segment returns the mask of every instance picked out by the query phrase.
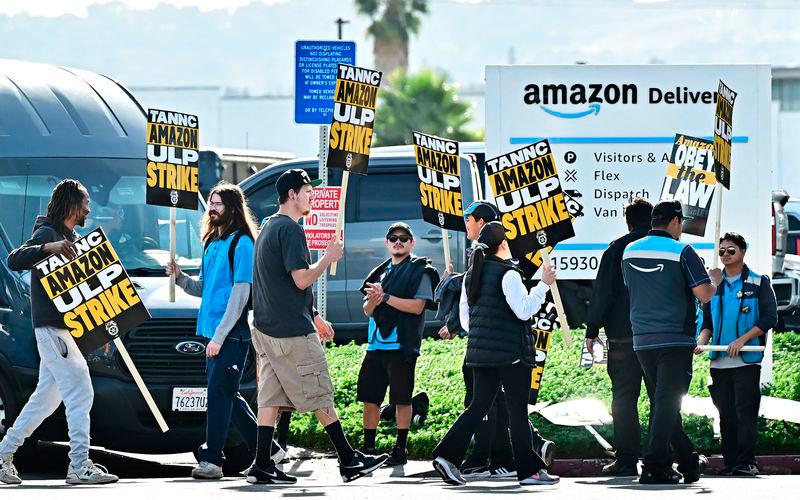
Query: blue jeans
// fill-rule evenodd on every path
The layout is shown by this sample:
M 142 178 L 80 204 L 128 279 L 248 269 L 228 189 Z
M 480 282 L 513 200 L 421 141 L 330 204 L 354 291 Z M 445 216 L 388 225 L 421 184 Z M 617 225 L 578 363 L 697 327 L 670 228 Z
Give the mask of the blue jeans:
M 246 322 L 240 322 L 232 330 L 224 342 L 218 356 L 207 359 L 208 397 L 206 432 L 206 443 L 201 446 L 198 451 L 199 460 L 222 466 L 225 459 L 223 451 L 231 422 L 236 427 L 251 453 L 255 456 L 257 436 L 257 422 L 255 414 L 239 392 L 242 373 L 250 345 L 250 333 Z

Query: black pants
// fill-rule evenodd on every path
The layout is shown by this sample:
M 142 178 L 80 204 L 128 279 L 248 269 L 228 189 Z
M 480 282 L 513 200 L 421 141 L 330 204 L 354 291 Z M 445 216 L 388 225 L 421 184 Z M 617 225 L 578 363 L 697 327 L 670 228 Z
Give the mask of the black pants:
M 469 405 L 456 420 L 434 451 L 434 456 L 443 458 L 457 465 L 462 462 L 472 437 L 493 404 L 501 386 L 505 391 L 511 434 L 511 442 L 518 478 L 523 479 L 546 467 L 539 456 L 533 451 L 530 427 L 527 410 L 531 381 L 531 367 L 522 363 L 506 366 L 473 368 L 474 383 L 473 388 L 473 398 Z
M 761 367 L 757 365 L 750 365 L 737 368 L 721 369 L 711 369 L 712 384 L 709 389 L 713 401 L 719 412 L 720 417 L 721 445 L 725 466 L 746 465 L 755 465 L 755 454 L 758 431 L 757 420 L 760 403 L 760 377 Z
M 513 458 L 508 427 L 509 421 L 506 400 L 504 391 L 500 390 L 485 417 L 485 421 L 479 426 L 474 435 L 474 446 L 470 455 L 464 462 L 463 467 L 488 466 L 492 468 L 504 467 L 513 470 Z M 474 380 L 473 369 L 463 364 L 462 369 L 465 385 L 465 396 L 464 407 L 467 408 L 473 400 L 473 392 Z
M 641 453 L 640 443 L 641 439 L 638 409 L 638 403 L 643 377 L 642 368 L 634 351 L 632 342 L 617 342 L 611 341 L 609 345 L 607 370 L 611 381 L 612 393 L 612 411 L 614 434 L 614 445 L 617 460 L 622 464 L 631 465 L 637 464 Z
M 679 464 L 692 464 L 694 447 L 683 429 L 680 411 L 682 399 L 688 392 L 692 375 L 692 347 L 669 347 L 637 351 L 636 354 L 642 367 L 650 399 L 650 426 L 648 439 L 643 458 L 644 467 L 650 470 L 663 470 L 671 467 L 673 462 L 673 454 L 670 449 L 670 445 Z

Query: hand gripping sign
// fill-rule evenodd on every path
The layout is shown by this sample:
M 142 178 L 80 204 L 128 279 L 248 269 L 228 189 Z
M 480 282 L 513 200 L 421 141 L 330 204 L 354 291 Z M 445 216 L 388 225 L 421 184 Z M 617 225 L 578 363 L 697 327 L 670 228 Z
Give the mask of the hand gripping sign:
M 660 198 L 662 200 L 677 200 L 681 202 L 684 217 L 683 222 L 683 232 L 699 236 L 704 236 L 711 208 L 712 198 L 716 189 L 717 182 L 713 169 L 714 164 L 713 157 L 714 143 L 710 140 L 680 134 L 676 134 L 665 177 Z
M 548 250 L 559 242 L 574 236 L 572 216 L 567 208 L 565 196 L 560 183 L 552 150 L 547 139 L 486 161 L 486 171 L 509 243 L 512 254 L 521 261 L 540 250 L 544 264 L 552 266 Z M 571 338 L 556 282 L 551 288 L 565 340 L 571 344 Z
M 344 169 L 341 186 L 340 204 L 335 234 L 337 242 L 342 234 L 348 181 L 350 171 L 362 175 L 367 174 L 377 100 L 377 96 L 382 76 L 381 72 L 343 64 L 339 64 L 334 99 L 334 104 L 329 136 L 329 143 L 326 168 Z M 334 261 L 330 269 L 330 274 L 335 276 L 337 265 Z
M 466 231 L 463 208 L 461 189 L 459 146 L 458 142 L 412 131 L 419 183 L 423 219 L 427 222 L 442 228 L 445 262 L 446 269 L 450 264 L 450 251 L 448 230 Z
M 146 190 L 146 204 L 170 207 L 170 259 L 175 260 L 176 222 L 176 207 L 196 210 L 198 206 L 199 128 L 198 116 L 156 109 L 149 109 L 147 115 L 146 141 L 147 145 Z M 175 276 L 171 275 L 169 281 L 169 302 L 175 302 Z
M 75 242 L 77 256 L 72 260 L 53 254 L 36 264 L 33 271 L 33 279 L 37 279 L 59 313 L 63 315 L 63 322 L 82 353 L 87 354 L 113 341 L 163 432 L 167 431 L 168 427 L 120 339 L 121 335 L 148 320 L 150 316 L 102 228 L 97 228 Z
M 718 185 L 730 190 L 730 179 L 732 148 L 732 122 L 733 108 L 737 93 L 730 89 L 720 80 L 716 100 L 714 136 L 714 171 Z M 717 268 L 719 259 L 718 252 L 722 210 L 722 188 L 717 186 L 718 194 L 717 199 L 715 237 L 714 236 L 713 268 Z

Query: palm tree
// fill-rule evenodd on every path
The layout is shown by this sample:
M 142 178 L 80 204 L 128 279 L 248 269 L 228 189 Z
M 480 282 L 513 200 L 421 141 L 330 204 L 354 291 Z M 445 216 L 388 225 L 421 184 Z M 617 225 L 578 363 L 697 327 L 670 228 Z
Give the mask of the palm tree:
M 465 128 L 471 119 L 471 105 L 458 99 L 456 88 L 447 83 L 447 75 L 427 68 L 418 73 L 409 75 L 406 71 L 400 70 L 393 74 L 389 85 L 380 91 L 375 120 L 375 136 L 372 143 L 376 146 L 412 144 L 411 129 L 459 141 L 473 141 L 482 139 L 482 133 L 476 133 Z
M 409 41 L 410 35 L 418 32 L 421 22 L 420 15 L 428 12 L 427 0 L 355 0 L 355 5 L 357 12 L 370 17 L 372 22 L 367 31 L 374 39 L 373 51 L 375 68 L 383 72 L 385 80 L 398 68 L 407 68 L 408 64 Z

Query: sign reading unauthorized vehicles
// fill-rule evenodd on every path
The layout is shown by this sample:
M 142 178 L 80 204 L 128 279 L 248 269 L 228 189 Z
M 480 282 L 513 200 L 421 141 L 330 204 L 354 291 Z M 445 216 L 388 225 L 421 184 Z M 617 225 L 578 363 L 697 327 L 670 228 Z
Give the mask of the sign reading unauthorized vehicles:
M 303 225 L 309 250 L 325 250 L 335 233 L 337 215 L 339 210 L 339 203 L 341 187 L 319 187 L 314 189 L 314 198 L 311 203 L 311 213 L 304 217 Z
M 316 41 L 302 40 L 295 43 L 295 122 L 301 124 L 310 124 L 327 125 L 331 123 L 338 66 L 339 63 L 355 65 L 355 42 L 341 41 Z
M 715 130 L 714 110 L 720 79 L 736 91 L 736 128 L 731 140 L 736 168 L 731 169 L 731 191 L 723 205 L 722 231 L 737 231 L 754 243 L 748 251 L 748 264 L 762 272 L 771 269 L 770 226 L 770 119 L 771 115 L 770 86 L 771 71 L 769 65 L 697 65 L 577 66 L 486 66 L 486 158 L 495 158 L 546 138 L 552 147 L 564 193 L 579 203 L 583 208 L 573 221 L 575 237 L 558 244 L 551 254 L 560 279 L 594 279 L 601 255 L 611 241 L 627 232 L 623 209 L 632 197 L 642 196 L 656 203 L 662 192 L 665 167 L 669 162 L 676 133 L 712 141 Z M 708 263 L 712 261 L 713 233 L 703 237 L 684 234 L 682 240 L 689 242 Z M 713 209 L 707 224 L 713 227 L 716 221 Z

